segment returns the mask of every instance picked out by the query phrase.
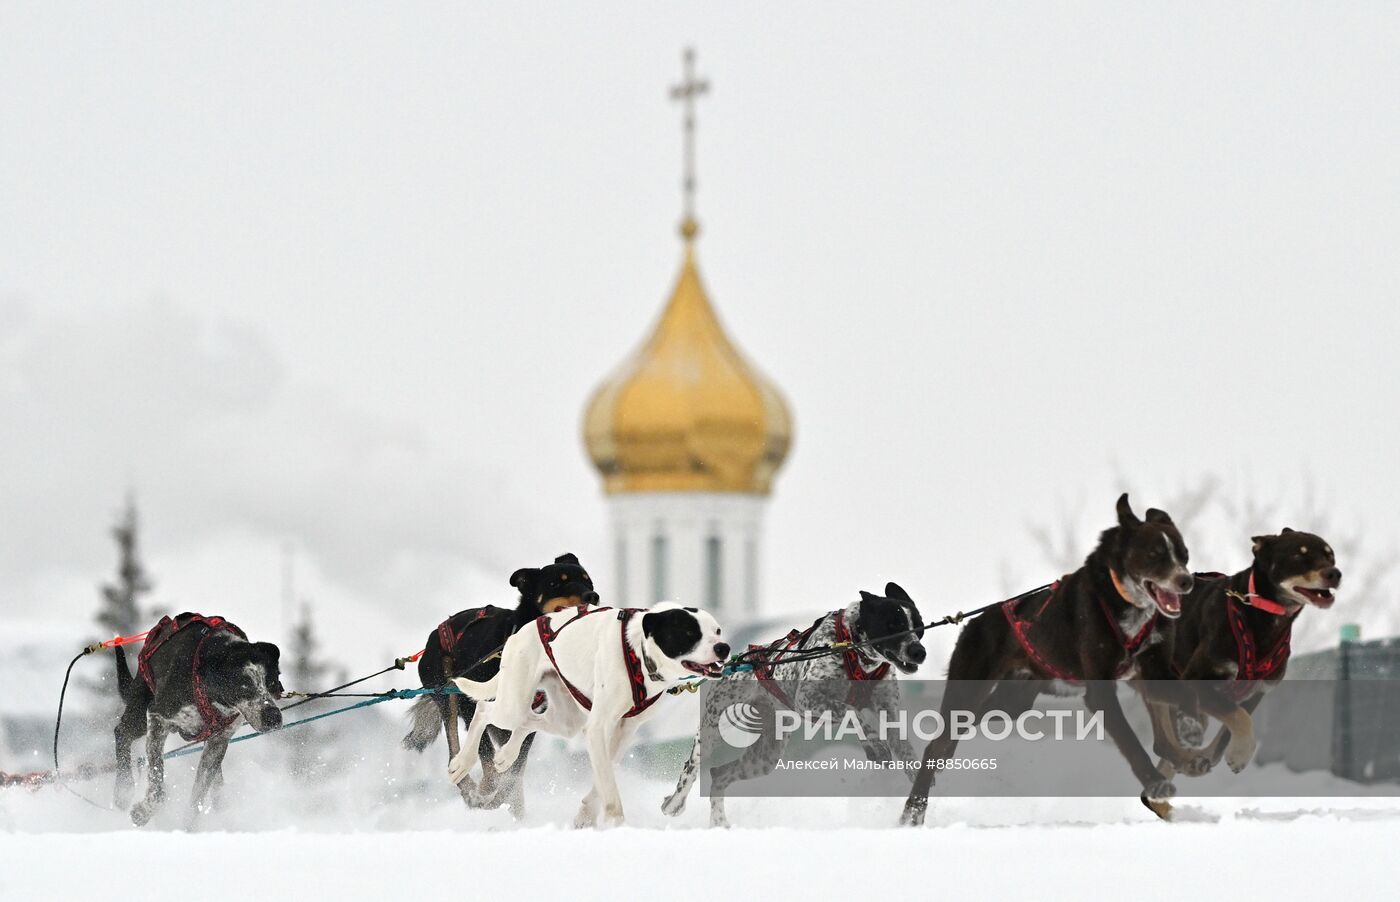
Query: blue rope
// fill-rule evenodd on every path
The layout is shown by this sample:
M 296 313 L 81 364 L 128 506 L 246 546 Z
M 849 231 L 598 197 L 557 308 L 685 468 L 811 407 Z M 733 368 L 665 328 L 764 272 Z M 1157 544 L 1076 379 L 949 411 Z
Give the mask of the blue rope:
M 454 684 L 441 687 L 398 690 L 391 690 L 356 703 L 286 723 L 276 730 L 265 733 L 254 732 L 236 736 L 229 740 L 230 744 L 253 739 L 279 732 L 341 714 L 394 700 L 415 698 L 423 695 L 446 694 L 462 694 Z M 161 757 L 167 760 L 194 754 L 203 750 L 205 742 L 167 753 Z M 737 673 L 753 670 L 753 665 L 748 663 L 725 666 L 725 673 Z M 697 676 L 683 678 L 687 680 L 700 680 L 705 678 Z
M 426 688 L 403 690 L 392 690 L 360 702 L 284 724 L 276 730 L 265 733 L 254 732 L 234 737 L 229 740 L 230 744 L 252 739 L 278 732 L 340 714 L 397 699 L 406 699 L 429 694 L 461 694 L 455 685 L 433 688 Z M 162 756 L 166 760 L 201 752 L 205 743 L 169 752 Z

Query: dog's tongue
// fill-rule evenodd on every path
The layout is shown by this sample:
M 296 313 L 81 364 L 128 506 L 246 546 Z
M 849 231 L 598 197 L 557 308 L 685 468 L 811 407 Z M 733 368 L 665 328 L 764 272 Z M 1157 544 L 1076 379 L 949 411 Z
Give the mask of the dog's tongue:
M 1334 597 L 1330 590 L 1322 589 L 1303 589 L 1301 588 L 1297 590 L 1307 597 L 1312 603 L 1322 608 L 1327 608 L 1333 605 Z
M 1181 601 L 1179 595 L 1153 585 L 1151 590 L 1155 603 L 1162 612 L 1173 617 L 1181 613 Z

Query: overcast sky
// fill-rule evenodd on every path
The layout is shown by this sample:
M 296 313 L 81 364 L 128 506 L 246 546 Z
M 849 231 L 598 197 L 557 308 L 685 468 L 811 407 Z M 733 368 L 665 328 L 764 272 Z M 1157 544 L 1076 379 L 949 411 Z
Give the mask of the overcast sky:
M 784 389 L 796 416 L 796 443 L 770 506 L 764 594 L 775 609 L 827 609 L 896 578 L 933 614 L 992 601 L 1017 578 L 1035 586 L 1051 577 L 1025 526 L 1073 513 L 1085 551 L 1126 483 L 1141 510 L 1211 472 L 1231 490 L 1279 503 L 1279 524 L 1303 528 L 1299 482 L 1310 474 L 1336 523 L 1382 548 L 1397 543 L 1397 295 L 1400 291 L 1400 14 L 1392 4 L 926 4 L 828 8 L 813 4 L 203 4 L 5 4 L 0 7 L 0 598 L 4 618 L 87 618 L 114 553 L 106 532 L 128 486 L 138 492 L 161 603 L 226 614 L 264 637 L 279 630 L 280 546 L 296 543 L 298 579 L 354 670 L 369 654 L 412 652 L 442 615 L 474 603 L 511 601 L 505 576 L 568 549 L 607 572 L 605 503 L 578 436 L 589 390 L 642 338 L 667 296 L 678 265 L 680 112 L 665 98 L 689 43 L 713 89 L 699 107 L 699 265 L 725 324 L 745 352 Z M 1243 567 L 1249 540 L 1223 543 L 1204 568 Z

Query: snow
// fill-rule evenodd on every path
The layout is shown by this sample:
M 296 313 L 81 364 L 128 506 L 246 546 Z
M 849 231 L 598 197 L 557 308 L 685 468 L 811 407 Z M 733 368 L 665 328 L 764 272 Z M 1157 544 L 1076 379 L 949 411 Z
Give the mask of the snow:
M 485 832 L 457 831 L 308 833 L 304 832 L 176 834 L 125 830 L 82 839 L 70 834 L 17 834 L 4 837 L 0 852 L 0 899 L 87 899 L 116 880 L 152 899 L 242 900 L 310 893 L 325 899 L 670 899 L 764 897 L 801 900 L 947 898 L 1080 899 L 1098 897 L 1158 899 L 1375 897 L 1393 879 L 1394 817 L 1354 819 L 1344 812 L 1274 821 L 1241 817 L 1222 824 L 1051 823 L 1005 828 L 954 825 L 918 830 L 831 827 L 711 830 L 626 828 L 602 833 L 545 827 Z
M 436 886 L 462 899 L 721 898 L 739 894 L 805 899 L 930 897 L 1076 899 L 1108 894 L 1144 899 L 1274 897 L 1353 893 L 1370 898 L 1393 876 L 1392 851 L 1400 837 L 1400 799 L 1189 799 L 1180 801 L 1178 822 L 1160 823 L 1133 799 L 934 797 L 927 828 L 895 829 L 901 799 L 730 799 L 731 830 L 707 828 L 708 801 L 694 792 L 683 815 L 669 820 L 658 809 L 674 778 L 677 762 L 640 754 L 625 761 L 620 783 L 630 826 L 610 831 L 574 831 L 568 827 L 588 780 L 586 761 L 577 749 L 552 738 L 539 741 L 527 775 L 529 811 L 521 824 L 504 811 L 466 811 L 444 775 L 447 753 L 441 740 L 420 756 L 398 747 L 404 713 L 387 705 L 232 747 L 223 804 L 189 833 L 181 829 L 195 758 L 179 758 L 169 763 L 170 801 L 149 828 L 132 828 L 123 812 L 92 806 L 60 788 L 0 790 L 0 899 L 88 899 L 115 880 L 151 899 L 283 898 L 309 891 L 328 899 L 432 898 Z M 106 779 L 74 786 L 105 806 L 111 797 Z M 1266 771 L 1219 776 L 1246 792 Z M 1330 791 L 1336 778 L 1318 774 L 1301 776 L 1314 791 Z M 288 776 L 294 752 L 313 762 L 309 774 Z M 70 758 L 103 761 L 97 745 Z

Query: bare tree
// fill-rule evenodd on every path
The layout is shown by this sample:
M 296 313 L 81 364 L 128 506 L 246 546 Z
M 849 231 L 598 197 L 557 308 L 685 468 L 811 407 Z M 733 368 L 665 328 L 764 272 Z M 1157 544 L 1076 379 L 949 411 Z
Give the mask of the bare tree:
M 1305 611 L 1294 628 L 1294 649 L 1313 650 L 1331 645 L 1342 622 L 1362 624 L 1367 634 L 1379 636 L 1400 634 L 1400 612 L 1392 613 L 1383 595 L 1384 583 L 1400 569 L 1400 554 L 1394 549 L 1375 548 L 1360 525 L 1343 523 L 1335 515 L 1336 506 L 1325 499 L 1308 473 L 1295 485 L 1263 493 L 1246 483 L 1234 482 L 1230 487 L 1216 474 L 1208 473 L 1192 478 L 1175 491 L 1152 505 L 1167 511 L 1188 541 L 1192 565 L 1198 569 L 1240 570 L 1249 563 L 1251 536 L 1277 533 L 1285 526 L 1320 535 L 1334 547 L 1339 565 L 1346 575 L 1338 607 L 1331 611 Z M 1056 521 L 1027 524 L 1027 531 L 1045 563 L 1057 574 L 1077 568 L 1089 550 L 1081 524 L 1083 503 L 1070 508 L 1062 506 Z M 1002 579 L 1007 583 L 1015 572 L 1003 564 Z M 1132 493 L 1130 481 L 1120 475 L 1116 482 Z

